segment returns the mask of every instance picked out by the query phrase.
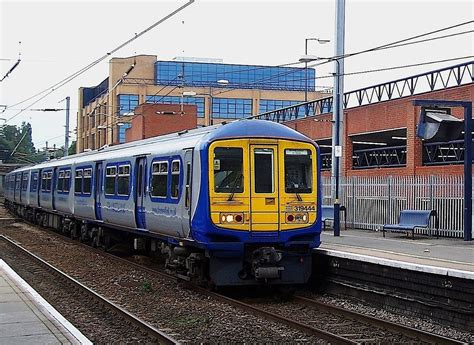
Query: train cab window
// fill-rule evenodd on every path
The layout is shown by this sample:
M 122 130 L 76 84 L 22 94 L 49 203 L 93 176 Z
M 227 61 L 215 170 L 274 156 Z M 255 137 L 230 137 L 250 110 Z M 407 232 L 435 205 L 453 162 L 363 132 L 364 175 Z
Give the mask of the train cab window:
M 214 177 L 214 191 L 217 193 L 243 193 L 243 148 L 223 147 L 217 147 L 214 151 L 214 159 L 213 163 Z
M 254 161 L 255 183 L 255 193 L 274 193 L 274 157 L 274 150 L 270 148 L 254 148 Z
M 106 168 L 105 189 L 105 194 L 108 195 L 114 195 L 115 193 L 115 182 L 117 170 L 118 169 L 114 166 L 110 167 Z
M 312 159 L 310 150 L 292 149 L 287 149 L 285 152 L 285 156 L 284 160 L 285 164 L 285 193 L 312 193 Z
M 92 178 L 92 169 L 90 168 L 86 169 L 84 169 L 83 174 L 83 191 L 82 189 L 83 194 L 91 194 Z
M 82 182 L 83 170 L 81 169 L 76 169 L 75 172 L 75 179 L 74 190 L 75 194 L 81 194 L 82 192 Z
M 124 195 L 128 196 L 130 191 L 129 192 L 130 180 L 130 165 L 123 165 L 118 167 L 118 179 L 117 194 L 120 195 L 124 196 Z
M 181 161 L 177 160 L 172 162 L 171 177 L 171 198 L 178 198 L 179 192 L 179 187 L 180 167 L 180 162 Z
M 168 162 L 157 162 L 152 164 L 152 182 L 151 195 L 154 197 L 167 197 L 168 171 Z
M 67 171 L 64 171 L 63 191 L 65 192 L 69 192 L 70 188 L 70 179 L 71 171 L 69 170 L 65 170 Z

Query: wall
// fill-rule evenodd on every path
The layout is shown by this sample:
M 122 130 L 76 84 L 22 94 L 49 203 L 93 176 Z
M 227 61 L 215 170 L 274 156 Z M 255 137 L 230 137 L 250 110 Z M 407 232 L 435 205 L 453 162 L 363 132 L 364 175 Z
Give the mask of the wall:
M 192 129 L 197 127 L 197 107 L 194 105 L 183 105 L 183 106 L 172 104 L 144 104 L 137 107 L 135 111 L 135 115 L 131 121 L 131 127 L 126 130 L 126 142 L 128 142 L 157 136 L 170 133 L 177 132 L 188 129 Z M 162 112 L 166 114 L 157 114 Z M 176 114 L 168 114 L 173 112 Z

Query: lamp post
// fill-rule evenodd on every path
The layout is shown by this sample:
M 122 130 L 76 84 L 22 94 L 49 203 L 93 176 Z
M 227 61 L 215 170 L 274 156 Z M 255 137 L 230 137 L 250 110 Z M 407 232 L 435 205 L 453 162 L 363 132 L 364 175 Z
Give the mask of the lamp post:
M 208 109 L 209 117 L 209 124 L 213 126 L 213 110 L 212 112 L 213 104 L 213 100 L 214 96 L 213 93 L 212 86 L 209 86 L 209 93 L 198 93 L 194 91 L 184 91 L 182 94 L 183 97 L 205 96 L 209 96 L 209 105 Z M 229 81 L 224 79 L 220 79 L 222 80 L 217 80 L 216 83 L 221 86 L 225 86 L 229 84 Z
M 308 41 L 316 41 L 320 44 L 330 43 L 329 42 L 331 41 L 327 39 L 311 38 L 306 38 L 305 41 L 305 56 L 308 56 Z M 305 62 L 305 102 L 309 101 L 308 100 L 308 66 L 307 66 L 309 61 L 302 61 Z M 307 106 L 306 108 L 306 113 L 307 111 Z M 308 115 L 307 113 L 306 116 Z

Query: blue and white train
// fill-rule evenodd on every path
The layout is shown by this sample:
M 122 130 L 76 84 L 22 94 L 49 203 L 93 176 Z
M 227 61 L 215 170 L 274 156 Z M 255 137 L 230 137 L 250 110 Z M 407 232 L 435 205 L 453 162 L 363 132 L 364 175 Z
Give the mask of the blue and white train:
M 218 286 L 263 284 L 301 284 L 307 281 L 311 272 L 311 250 L 320 244 L 321 220 L 321 192 L 319 186 L 319 150 L 314 141 L 288 127 L 271 122 L 258 120 L 243 120 L 226 124 L 186 131 L 83 153 L 15 170 L 6 176 L 6 202 L 9 209 L 21 216 L 43 226 L 51 227 L 97 246 L 109 247 L 117 238 L 133 240 L 135 249 L 165 255 L 167 267 L 186 279 L 198 279 Z

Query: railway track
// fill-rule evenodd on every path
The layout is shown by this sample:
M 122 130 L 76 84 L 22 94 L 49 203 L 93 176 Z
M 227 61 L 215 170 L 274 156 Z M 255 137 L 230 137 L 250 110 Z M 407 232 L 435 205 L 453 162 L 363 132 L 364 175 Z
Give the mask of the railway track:
M 437 344 L 462 344 L 462 342 L 402 325 L 379 319 L 326 304 L 300 296 L 295 296 L 289 301 L 283 303 L 287 306 L 273 303 L 247 302 L 226 296 L 189 283 L 183 282 L 188 288 L 222 302 L 259 317 L 286 325 L 290 327 L 325 340 L 331 343 L 342 344 L 384 343 L 399 342 Z M 175 280 L 175 277 L 166 273 L 108 253 L 70 239 L 51 230 L 46 230 L 53 235 L 82 246 L 98 254 L 162 277 Z M 304 317 L 310 310 L 317 315 L 313 318 Z M 285 315 L 293 315 L 290 317 L 282 316 L 282 309 L 289 308 Z M 324 322 L 325 318 L 329 322 Z M 299 317 L 296 315 L 304 315 Z
M 149 340 L 155 342 L 162 344 L 178 344 L 177 341 L 168 335 L 136 317 L 124 309 L 85 286 L 70 276 L 54 267 L 39 257 L 3 235 L 0 235 L 0 240 L 8 246 L 9 250 L 5 250 L 5 246 L 1 256 L 12 256 L 17 258 L 21 256 L 22 260 L 15 259 L 15 265 L 34 272 L 35 276 L 53 276 L 57 281 L 61 281 L 61 285 L 65 286 L 75 294 L 79 293 L 87 305 L 94 303 L 94 307 L 108 313 L 112 313 L 114 321 L 118 320 L 122 320 L 124 324 L 129 326 L 130 331 L 134 333 L 134 329 L 138 329 L 147 335 Z

